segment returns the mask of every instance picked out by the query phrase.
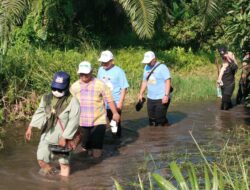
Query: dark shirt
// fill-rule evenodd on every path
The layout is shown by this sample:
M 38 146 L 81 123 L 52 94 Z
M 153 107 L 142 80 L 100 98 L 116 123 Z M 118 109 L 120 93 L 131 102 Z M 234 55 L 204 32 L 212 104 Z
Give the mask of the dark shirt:
M 234 63 L 230 63 L 224 72 L 223 76 L 222 77 L 223 85 L 226 86 L 234 84 L 235 80 L 235 74 L 238 68 L 238 66 Z

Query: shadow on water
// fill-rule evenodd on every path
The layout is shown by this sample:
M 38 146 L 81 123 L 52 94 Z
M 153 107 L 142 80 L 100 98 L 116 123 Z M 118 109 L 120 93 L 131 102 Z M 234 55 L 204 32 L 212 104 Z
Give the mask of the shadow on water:
M 38 168 L 36 160 L 36 151 L 39 133 L 31 143 L 24 143 L 23 136 L 26 124 L 16 123 L 16 128 L 8 127 L 6 143 L 7 149 L 0 153 L 0 189 L 16 189 L 17 185 L 25 189 L 60 189 L 64 190 L 75 189 L 82 189 L 86 190 L 95 189 L 115 189 L 112 177 L 116 179 L 125 186 L 130 180 L 137 181 L 137 175 L 139 171 L 153 170 L 163 175 L 167 175 L 168 171 L 167 162 L 175 160 L 179 163 L 188 158 L 194 163 L 199 162 L 201 158 L 195 145 L 189 133 L 190 130 L 200 145 L 204 147 L 214 145 L 215 149 L 220 149 L 228 137 L 227 130 L 232 130 L 235 126 L 244 125 L 249 125 L 250 121 L 249 116 L 249 112 L 246 113 L 243 106 L 238 106 L 229 111 L 219 111 L 219 102 L 205 102 L 201 103 L 193 103 L 170 106 L 168 117 L 171 127 L 149 127 L 145 108 L 139 112 L 135 112 L 131 107 L 124 110 L 122 117 L 122 121 L 123 130 L 121 139 L 114 139 L 109 128 L 105 137 L 104 150 L 103 156 L 99 159 L 94 159 L 82 153 L 73 154 L 72 159 L 72 175 L 66 180 L 58 177 L 52 178 L 42 178 L 37 174 Z M 214 159 L 208 155 L 208 159 Z

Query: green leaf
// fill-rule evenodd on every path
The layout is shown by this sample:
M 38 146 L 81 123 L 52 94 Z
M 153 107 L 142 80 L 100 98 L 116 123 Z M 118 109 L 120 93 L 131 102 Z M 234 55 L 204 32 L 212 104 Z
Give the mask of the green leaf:
M 154 34 L 154 24 L 158 15 L 160 12 L 160 5 L 158 1 L 156 0 L 118 0 L 118 1 L 122 6 L 130 19 L 133 28 L 138 36 L 143 39 L 148 38 L 152 38 Z
M 205 184 L 205 190 L 211 190 L 210 181 L 208 170 L 206 166 L 204 168 Z
M 155 181 L 160 188 L 162 190 L 177 190 L 177 188 L 169 181 L 165 179 L 161 176 L 159 174 L 153 173 L 152 176 Z
M 123 189 L 119 183 L 118 184 L 118 180 L 117 182 L 116 180 L 112 178 L 114 180 L 116 188 L 116 190 L 123 190 Z
M 190 164 L 189 168 L 190 167 L 188 171 L 189 179 L 191 186 L 192 190 L 197 190 L 199 189 L 198 184 L 198 180 L 197 178 L 195 169 L 193 165 L 191 164 Z
M 144 190 L 144 186 L 139 174 L 138 173 L 139 182 L 141 190 Z
M 179 167 L 180 166 L 177 166 L 176 162 L 171 162 L 170 165 L 171 170 L 176 180 L 179 185 L 181 190 L 187 190 L 189 189 L 183 176 Z
M 212 190 L 218 190 L 219 188 L 218 175 L 216 165 L 214 165 L 213 170 L 213 177 L 212 181 L 213 185 Z

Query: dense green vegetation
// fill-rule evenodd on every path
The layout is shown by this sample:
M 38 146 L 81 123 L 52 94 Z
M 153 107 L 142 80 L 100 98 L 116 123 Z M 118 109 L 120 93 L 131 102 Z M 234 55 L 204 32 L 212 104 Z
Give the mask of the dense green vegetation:
M 88 60 L 94 65 L 94 73 L 96 73 L 99 66 L 98 59 L 100 52 L 94 49 L 82 52 L 78 51 L 70 50 L 65 51 L 36 49 L 28 45 L 24 46 L 16 46 L 10 49 L 6 58 L 6 62 L 2 66 L 0 74 L 5 83 L 1 83 L 1 88 L 4 93 L 2 99 L 6 115 L 8 115 L 8 119 L 24 118 L 30 116 L 37 105 L 39 96 L 50 89 L 50 83 L 54 73 L 59 70 L 67 71 L 71 76 L 71 80 L 74 81 L 78 79 L 76 71 L 79 63 L 83 60 Z M 159 60 L 165 63 L 170 67 L 173 77 L 173 84 L 175 92 L 173 97 L 174 101 L 201 99 L 204 98 L 215 97 L 215 90 L 216 68 L 210 61 L 211 55 L 206 53 L 194 54 L 191 50 L 187 52 L 181 48 L 175 48 L 175 49 L 157 52 Z M 143 54 L 146 50 L 141 48 L 126 48 L 114 50 L 115 58 L 115 63 L 120 66 L 125 70 L 130 85 L 127 104 L 136 101 L 141 81 L 143 69 L 143 65 L 141 62 Z M 211 73 L 211 78 L 205 77 L 209 69 Z M 194 72 L 198 70 L 199 72 L 194 75 L 186 75 Z
M 143 53 L 149 49 L 156 52 L 160 61 L 164 62 L 170 67 L 173 77 L 173 83 L 175 87 L 174 101 L 188 100 L 214 97 L 214 83 L 216 76 L 214 69 L 215 49 L 220 44 L 225 44 L 241 58 L 243 51 L 249 51 L 250 7 L 248 0 L 230 0 L 226 1 L 210 0 L 122 0 L 98 0 L 94 1 L 80 0 L 69 1 L 65 0 L 40 0 L 36 1 L 26 0 L 0 0 L 0 89 L 0 122 L 7 119 L 24 118 L 31 114 L 38 101 L 38 97 L 48 89 L 48 85 L 54 72 L 64 70 L 71 74 L 73 80 L 78 79 L 75 72 L 79 62 L 85 59 L 93 63 L 96 71 L 98 66 L 97 58 L 101 50 L 110 49 L 115 53 L 116 63 L 126 71 L 130 85 L 129 102 L 135 101 L 141 77 L 142 67 L 140 63 Z M 211 74 L 209 80 L 203 77 L 208 70 Z M 196 73 L 196 76 L 189 73 Z M 191 89 L 192 93 L 187 92 Z

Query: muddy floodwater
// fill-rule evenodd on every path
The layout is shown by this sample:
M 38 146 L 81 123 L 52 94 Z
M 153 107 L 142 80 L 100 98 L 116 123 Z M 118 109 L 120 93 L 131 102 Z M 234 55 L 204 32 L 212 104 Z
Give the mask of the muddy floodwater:
M 200 145 L 212 144 L 219 149 L 228 135 L 228 131 L 236 126 L 249 125 L 249 116 L 243 106 L 237 106 L 229 111 L 219 111 L 219 101 L 208 101 L 210 102 L 180 104 L 176 105 L 170 105 L 168 117 L 171 124 L 171 127 L 149 127 L 145 108 L 139 112 L 135 111 L 134 107 L 125 108 L 122 116 L 123 122 L 123 137 L 120 139 L 113 139 L 109 129 L 105 138 L 104 153 L 103 157 L 99 159 L 93 159 L 82 153 L 73 154 L 72 161 L 72 170 L 71 175 L 68 179 L 64 179 L 57 176 L 48 178 L 41 177 L 38 173 L 39 168 L 36 161 L 36 151 L 38 140 L 38 135 L 29 143 L 24 142 L 24 133 L 28 122 L 19 122 L 12 126 L 5 127 L 7 130 L 7 137 L 5 140 L 5 150 L 0 153 L 0 190 L 24 189 L 25 190 L 48 190 L 52 189 L 65 190 L 75 190 L 82 189 L 84 190 L 115 189 L 112 178 L 117 179 L 125 188 L 129 181 L 137 181 L 138 171 L 143 168 L 146 162 L 150 162 L 148 168 L 157 166 L 156 172 L 164 176 L 168 170 L 168 163 L 163 158 L 174 154 L 183 156 L 172 157 L 180 162 L 188 154 L 192 162 L 196 162 L 201 159 L 197 149 L 190 135 L 190 130 Z

